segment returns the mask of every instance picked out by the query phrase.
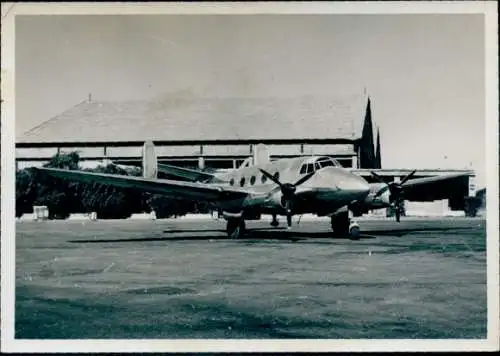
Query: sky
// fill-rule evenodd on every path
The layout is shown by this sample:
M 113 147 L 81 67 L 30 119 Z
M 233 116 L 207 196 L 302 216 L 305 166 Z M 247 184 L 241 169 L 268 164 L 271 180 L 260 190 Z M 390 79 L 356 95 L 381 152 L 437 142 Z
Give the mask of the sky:
M 366 90 L 371 99 L 373 117 L 381 132 L 382 168 L 471 168 L 476 170 L 477 186 L 485 186 L 485 90 L 484 19 L 482 15 L 414 15 L 408 14 L 386 15 L 331 15 L 84 15 L 16 16 L 16 136 L 86 99 L 90 92 L 94 100 L 154 100 L 175 95 L 230 97 L 293 97 L 305 95 L 341 95 Z

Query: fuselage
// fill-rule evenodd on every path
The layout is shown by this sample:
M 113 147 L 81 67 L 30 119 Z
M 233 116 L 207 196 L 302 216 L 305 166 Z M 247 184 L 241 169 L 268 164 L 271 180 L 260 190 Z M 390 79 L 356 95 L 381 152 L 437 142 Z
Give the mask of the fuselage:
M 261 170 L 266 171 L 282 183 L 295 183 L 308 174 L 313 173 L 311 177 L 296 188 L 297 199 L 295 199 L 293 211 L 294 214 L 309 213 L 315 213 L 319 215 L 326 215 L 331 214 L 343 207 L 355 202 L 364 202 L 370 191 L 370 185 L 360 176 L 351 172 L 329 157 L 313 156 L 277 160 L 265 164 L 246 167 L 223 173 L 217 173 L 215 177 L 217 181 L 216 185 L 249 191 L 251 196 L 241 205 L 247 210 L 253 210 L 264 213 L 284 214 L 284 207 L 281 190 L 277 184 L 263 174 Z

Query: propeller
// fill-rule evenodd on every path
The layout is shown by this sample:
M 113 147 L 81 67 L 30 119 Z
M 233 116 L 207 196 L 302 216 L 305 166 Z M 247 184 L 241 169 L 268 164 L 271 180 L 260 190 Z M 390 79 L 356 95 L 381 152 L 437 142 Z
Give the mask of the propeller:
M 416 170 L 414 170 L 406 176 L 399 182 L 392 182 L 387 184 L 390 194 L 389 199 L 395 210 L 396 221 L 400 223 L 400 216 L 402 205 L 404 201 L 404 184 L 416 174 Z M 381 176 L 372 171 L 371 174 L 376 180 L 382 183 L 385 183 Z M 383 192 L 382 190 L 378 193 L 380 194 Z
M 294 196 L 295 196 L 296 188 L 308 180 L 313 176 L 315 172 L 311 172 L 307 174 L 294 183 L 281 183 L 277 178 L 273 176 L 269 173 L 262 169 L 258 169 L 262 172 L 262 174 L 275 183 L 280 187 L 282 195 L 282 203 L 286 211 L 287 217 L 287 223 L 290 228 L 292 224 L 292 214 L 293 208 L 292 204 Z

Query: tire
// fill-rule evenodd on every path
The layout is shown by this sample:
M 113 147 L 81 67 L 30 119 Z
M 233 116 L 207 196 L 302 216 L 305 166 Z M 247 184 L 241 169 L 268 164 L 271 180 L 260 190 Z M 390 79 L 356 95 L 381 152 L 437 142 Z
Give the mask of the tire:
M 350 228 L 349 229 L 349 235 L 351 239 L 355 240 L 359 240 L 360 236 L 360 229 L 359 225 L 355 224 L 351 224 Z

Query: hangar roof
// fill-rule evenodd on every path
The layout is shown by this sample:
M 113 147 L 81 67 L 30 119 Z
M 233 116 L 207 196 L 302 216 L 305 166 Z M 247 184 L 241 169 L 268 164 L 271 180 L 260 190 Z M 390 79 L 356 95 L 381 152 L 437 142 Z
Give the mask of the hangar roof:
M 343 97 L 315 97 L 310 96 L 294 98 L 174 98 L 158 101 L 132 101 L 120 102 L 86 101 L 75 106 L 23 134 L 17 139 L 17 143 L 82 142 L 102 142 L 158 140 L 163 141 L 243 140 L 330 139 L 360 139 L 367 100 L 365 96 L 357 94 Z

